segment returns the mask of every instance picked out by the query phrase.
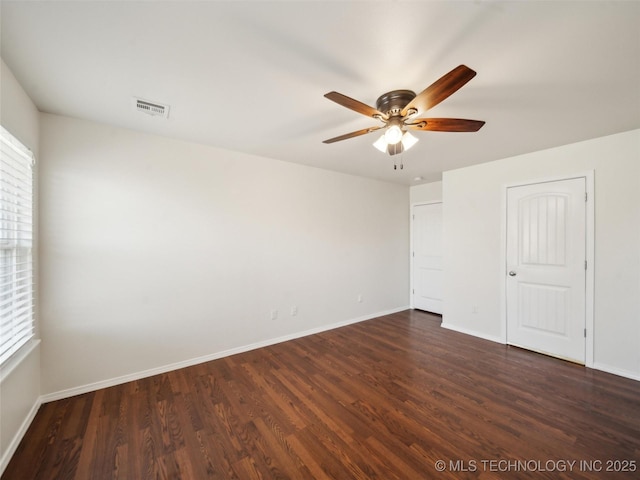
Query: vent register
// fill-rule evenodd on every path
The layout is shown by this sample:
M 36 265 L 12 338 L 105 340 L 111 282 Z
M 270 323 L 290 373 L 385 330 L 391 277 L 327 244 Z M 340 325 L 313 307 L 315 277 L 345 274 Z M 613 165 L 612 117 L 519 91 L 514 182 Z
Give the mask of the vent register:
M 152 116 L 160 116 L 164 118 L 168 118 L 169 112 L 169 105 L 166 105 L 155 102 L 152 102 L 138 98 L 133 97 L 133 106 L 135 110 Z

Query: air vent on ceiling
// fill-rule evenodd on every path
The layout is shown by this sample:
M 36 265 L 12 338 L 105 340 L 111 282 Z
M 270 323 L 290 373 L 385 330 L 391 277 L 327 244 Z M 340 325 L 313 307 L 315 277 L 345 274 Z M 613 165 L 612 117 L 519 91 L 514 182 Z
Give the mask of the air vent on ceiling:
M 135 110 L 154 116 L 160 116 L 168 119 L 169 110 L 169 106 L 167 105 L 160 104 L 156 102 L 151 102 L 141 99 L 137 98 L 133 98 L 133 101 Z

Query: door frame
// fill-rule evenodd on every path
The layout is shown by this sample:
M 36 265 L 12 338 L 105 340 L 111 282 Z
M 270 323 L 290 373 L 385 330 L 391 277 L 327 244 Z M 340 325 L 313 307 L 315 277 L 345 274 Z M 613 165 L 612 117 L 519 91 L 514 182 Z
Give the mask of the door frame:
M 413 296 L 414 286 L 414 271 L 415 267 L 414 246 L 414 212 L 416 207 L 421 206 L 431 205 L 438 204 L 443 204 L 443 200 L 434 200 L 432 201 L 418 202 L 411 205 L 410 214 L 410 285 L 409 284 L 410 289 L 409 293 L 410 297 L 410 308 L 413 309 L 415 308 Z M 443 300 L 443 308 L 444 306 L 444 298 Z
M 594 322 L 594 294 L 595 272 L 595 252 L 594 248 L 595 234 L 595 192 L 594 171 L 590 170 L 580 173 L 549 177 L 534 177 L 524 181 L 503 184 L 501 194 L 501 246 L 500 285 L 501 297 L 501 330 L 500 337 L 503 343 L 507 344 L 507 285 L 506 281 L 507 269 L 507 198 L 508 188 L 575 179 L 584 178 L 587 197 L 586 203 L 585 250 L 587 265 L 585 281 L 585 326 L 586 330 L 585 345 L 585 366 L 593 369 L 594 361 L 594 343 L 595 339 Z

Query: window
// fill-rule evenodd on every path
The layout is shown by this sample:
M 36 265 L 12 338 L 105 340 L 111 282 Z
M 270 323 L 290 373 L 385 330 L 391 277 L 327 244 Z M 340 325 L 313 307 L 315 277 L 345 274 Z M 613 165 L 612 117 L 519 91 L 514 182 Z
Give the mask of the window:
M 7 131 L 0 126 L 0 365 L 4 362 L 33 337 L 34 333 L 33 280 L 32 246 L 33 242 L 33 173 L 34 160 L 32 153 Z

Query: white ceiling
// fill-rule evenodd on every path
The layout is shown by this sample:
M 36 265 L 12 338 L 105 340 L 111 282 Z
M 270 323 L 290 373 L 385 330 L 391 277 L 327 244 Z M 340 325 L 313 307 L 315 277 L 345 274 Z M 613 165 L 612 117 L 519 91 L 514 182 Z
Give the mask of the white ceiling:
M 41 111 L 78 117 L 243 152 L 405 184 L 415 184 L 414 176 L 423 176 L 422 182 L 439 180 L 443 171 L 619 132 L 640 128 L 640 1 L 585 1 L 421 1 L 286 1 L 60 2 L 1 1 L 1 55 Z M 378 95 L 393 89 L 410 89 L 418 92 L 461 63 L 479 72 L 472 81 L 425 115 L 486 120 L 486 125 L 477 133 L 417 132 L 420 142 L 403 156 L 404 170 L 393 170 L 394 158 L 374 150 L 375 133 L 329 145 L 320 142 L 325 139 L 377 124 L 322 97 L 332 89 L 373 106 Z M 169 120 L 147 116 L 132 109 L 132 96 L 171 105 Z

